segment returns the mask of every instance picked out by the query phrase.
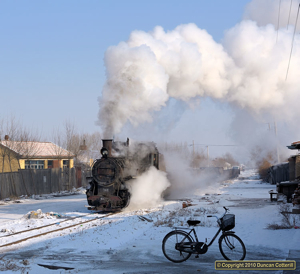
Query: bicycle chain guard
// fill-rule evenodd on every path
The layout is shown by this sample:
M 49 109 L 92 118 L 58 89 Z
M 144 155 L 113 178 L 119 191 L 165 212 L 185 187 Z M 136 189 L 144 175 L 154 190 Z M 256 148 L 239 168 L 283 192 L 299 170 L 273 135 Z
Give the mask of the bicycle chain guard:
M 196 250 L 198 254 L 205 254 L 207 252 L 208 248 L 207 244 L 206 244 L 203 242 L 198 242 L 197 244 L 196 242 L 195 249 Z

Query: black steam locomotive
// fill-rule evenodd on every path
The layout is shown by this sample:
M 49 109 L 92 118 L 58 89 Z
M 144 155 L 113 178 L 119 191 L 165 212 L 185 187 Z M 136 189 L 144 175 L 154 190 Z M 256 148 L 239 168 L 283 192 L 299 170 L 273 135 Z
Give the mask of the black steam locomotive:
M 110 139 L 102 140 L 103 144 L 101 151 L 102 158 L 94 161 L 92 168 L 92 175 L 89 187 L 86 192 L 89 209 L 100 211 L 114 211 L 119 210 L 129 205 L 130 195 L 126 182 L 133 179 L 144 172 L 152 166 L 154 166 L 159 170 L 159 153 L 154 143 L 140 143 L 129 145 L 129 139 L 125 142 L 114 142 Z

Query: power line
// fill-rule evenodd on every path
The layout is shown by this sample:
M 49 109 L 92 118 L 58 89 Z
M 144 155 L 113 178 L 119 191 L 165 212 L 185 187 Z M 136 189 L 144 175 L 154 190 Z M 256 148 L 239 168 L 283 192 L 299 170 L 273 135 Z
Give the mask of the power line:
M 297 24 L 299 13 L 300 5 L 299 3 L 297 14 L 296 21 L 294 29 L 294 31 L 292 40 L 292 44 L 290 54 L 288 65 L 287 70 L 286 79 L 284 80 L 287 80 L 287 78 L 289 70 L 290 63 L 292 54 L 294 39 L 297 26 Z
M 291 0 L 289 14 L 287 26 L 287 31 L 288 29 L 288 28 L 290 17 L 291 12 L 292 2 L 294 0 Z
M 276 42 L 277 44 L 278 36 L 279 24 L 280 16 L 281 2 L 281 0 L 279 2 L 279 10 L 278 15 L 277 30 Z
M 195 144 L 193 140 L 193 144 L 192 144 L 188 146 L 193 146 L 193 155 L 194 153 L 194 146 L 205 146 L 207 150 L 207 164 L 209 167 L 209 147 L 214 146 L 229 146 L 233 147 L 234 146 L 238 146 L 240 145 L 235 145 L 229 144 L 231 145 L 225 144 L 227 145 L 213 144 Z
M 209 144 L 192 144 L 188 146 L 195 146 L 193 145 L 197 146 L 195 145 L 202 146 L 241 146 L 239 145 L 229 145 L 225 144 L 227 145 L 223 145 Z

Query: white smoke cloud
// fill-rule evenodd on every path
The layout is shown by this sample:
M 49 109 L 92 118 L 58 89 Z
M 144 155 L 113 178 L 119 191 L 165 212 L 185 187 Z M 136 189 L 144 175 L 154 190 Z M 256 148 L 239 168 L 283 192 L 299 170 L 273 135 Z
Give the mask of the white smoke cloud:
M 226 31 L 222 43 L 216 43 L 207 31 L 199 28 L 194 24 L 181 25 L 170 31 L 164 31 L 162 27 L 156 27 L 152 32 L 133 31 L 128 40 L 108 49 L 105 56 L 105 63 L 107 71 L 107 80 L 103 89 L 102 96 L 99 100 L 100 105 L 99 122 L 103 127 L 107 138 L 120 132 L 125 123 L 129 122 L 135 126 L 152 121 L 153 112 L 161 110 L 170 98 L 183 101 L 190 105 L 200 98 L 208 97 L 235 105 L 256 115 L 270 114 L 275 119 L 294 120 L 300 113 L 298 105 L 300 94 L 298 90 L 298 81 L 300 74 L 300 35 L 296 33 L 288 76 L 286 80 L 288 63 L 291 50 L 294 27 L 282 23 L 277 31 L 279 1 L 254 0 L 247 7 L 243 21 Z M 282 22 L 287 19 L 287 11 L 290 1 L 282 0 L 280 16 Z M 290 22 L 295 22 L 295 15 L 297 8 L 296 1 L 292 1 L 292 6 Z
M 254 21 L 244 21 L 225 33 L 224 45 L 237 66 L 242 70 L 242 81 L 229 93 L 228 100 L 234 102 L 240 106 L 248 108 L 256 112 L 265 111 L 269 112 L 276 116 L 283 115 L 288 115 L 290 112 L 290 107 L 295 99 L 299 97 L 296 83 L 296 79 L 300 76 L 299 72 L 300 64 L 297 60 L 300 56 L 299 47 L 299 34 L 296 38 L 295 43 L 295 50 L 291 62 L 289 74 L 286 81 L 286 77 L 289 57 L 291 46 L 293 29 L 287 31 L 284 29 L 279 30 L 278 43 L 275 42 L 276 32 L 274 26 L 270 25 L 263 27 L 258 27 Z M 294 109 L 298 112 L 298 108 Z
M 120 43 L 118 46 L 110 47 L 106 53 L 105 63 L 107 68 L 107 80 L 102 91 L 102 97 L 100 100 L 99 124 L 103 126 L 105 130 L 106 137 L 110 137 L 115 133 L 119 132 L 128 119 L 132 124 L 136 125 L 142 122 L 151 121 L 151 115 L 148 113 L 153 110 L 159 110 L 161 106 L 164 106 L 169 97 L 166 91 L 166 86 L 168 81 L 168 77 L 163 68 L 157 62 L 154 53 L 148 46 L 144 45 L 137 47 L 129 47 L 127 43 Z
M 107 71 L 107 80 L 100 99 L 99 123 L 103 126 L 106 134 L 111 135 L 119 132 L 128 119 L 133 124 L 137 125 L 146 121 L 151 121 L 151 112 L 160 110 L 170 96 L 177 99 L 187 101 L 196 96 L 211 96 L 215 98 L 224 98 L 236 77 L 234 74 L 228 75 L 228 71 L 234 71 L 234 64 L 221 45 L 216 43 L 210 35 L 193 24 L 179 26 L 175 30 L 166 33 L 161 27 L 157 27 L 150 33 L 139 31 L 133 31 L 127 43 L 123 42 L 118 45 L 107 50 L 105 60 Z
M 139 31 L 132 32 L 128 41 L 129 47 L 139 47 L 146 44 L 151 48 L 156 57 L 157 62 L 162 66 L 169 77 L 167 89 L 167 93 L 172 97 L 184 100 L 188 100 L 193 97 L 198 96 L 212 96 L 216 98 L 222 98 L 227 92 L 233 81 L 227 73 L 228 70 L 232 70 L 234 64 L 221 45 L 215 42 L 211 36 L 204 30 L 200 29 L 194 24 L 180 25 L 172 31 L 165 32 L 162 27 L 157 27 L 150 33 L 146 33 Z
M 131 210 L 150 207 L 158 205 L 162 200 L 162 193 L 171 185 L 166 176 L 166 173 L 158 170 L 154 167 L 149 167 L 151 168 L 135 179 L 127 183 L 131 196 L 129 206 L 125 209 Z

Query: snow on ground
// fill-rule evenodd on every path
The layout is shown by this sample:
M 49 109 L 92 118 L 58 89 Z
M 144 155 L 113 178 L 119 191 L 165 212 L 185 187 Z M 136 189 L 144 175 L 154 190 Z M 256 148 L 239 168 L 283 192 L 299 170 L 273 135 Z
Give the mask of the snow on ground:
M 166 201 L 154 207 L 132 211 L 125 211 L 105 218 L 103 214 L 92 214 L 85 208 L 86 198 L 84 194 L 58 197 L 50 197 L 40 200 L 24 199 L 17 203 L 8 202 L 0 206 L 0 246 L 9 242 L 8 237 L 3 237 L 14 232 L 26 230 L 47 224 L 53 223 L 58 230 L 68 218 L 77 216 L 76 222 L 82 222 L 97 217 L 104 217 L 91 222 L 19 243 L 9 247 L 0 247 L 0 271 L 7 273 L 13 273 L 13 267 L 19 273 L 76 273 L 199 273 L 217 273 L 214 269 L 214 261 L 223 259 L 219 251 L 217 241 L 210 247 L 207 253 L 196 259 L 194 255 L 186 262 L 179 264 L 174 264 L 166 259 L 161 250 L 162 239 L 170 231 L 172 226 L 185 226 L 187 219 L 196 219 L 201 220 L 201 226 L 196 228 L 200 241 L 210 240 L 217 230 L 215 219 L 206 217 L 207 213 L 221 215 L 224 211 L 223 206 L 230 207 L 230 212 L 236 214 L 236 226 L 233 231 L 243 240 L 247 249 L 246 260 L 284 260 L 288 258 L 300 259 L 300 229 L 283 229 L 275 230 L 267 229 L 268 225 L 274 223 L 281 224 L 280 203 L 270 201 L 269 190 L 275 190 L 275 186 L 261 182 L 252 169 L 243 172 L 237 180 L 222 183 L 214 191 L 208 190 L 206 194 L 197 194 L 197 190 L 188 203 L 193 205 L 182 209 L 182 201 Z M 56 266 L 57 270 L 49 269 L 39 265 Z M 14 235 L 13 241 L 21 239 L 24 235 Z M 26 237 L 33 235 L 35 231 L 28 231 Z M 145 216 L 150 222 L 140 219 L 139 216 Z M 46 227 L 43 232 L 54 229 L 52 227 Z M 202 188 L 198 193 L 204 193 Z

